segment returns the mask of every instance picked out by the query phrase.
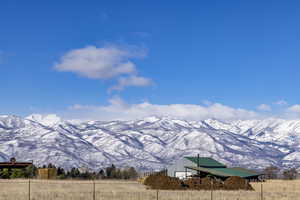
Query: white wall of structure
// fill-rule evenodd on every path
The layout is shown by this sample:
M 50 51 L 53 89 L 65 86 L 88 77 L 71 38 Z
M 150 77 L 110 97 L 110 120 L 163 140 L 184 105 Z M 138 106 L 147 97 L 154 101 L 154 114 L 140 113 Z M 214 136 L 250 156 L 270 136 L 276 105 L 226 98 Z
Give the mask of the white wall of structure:
M 197 164 L 185 158 L 180 158 L 182 159 L 176 160 L 174 164 L 168 167 L 167 170 L 168 176 L 173 177 L 177 177 L 182 179 L 186 178 L 186 174 L 188 176 L 193 175 L 197 173 L 195 170 L 187 169 L 186 171 L 185 166 L 192 166 L 197 167 Z

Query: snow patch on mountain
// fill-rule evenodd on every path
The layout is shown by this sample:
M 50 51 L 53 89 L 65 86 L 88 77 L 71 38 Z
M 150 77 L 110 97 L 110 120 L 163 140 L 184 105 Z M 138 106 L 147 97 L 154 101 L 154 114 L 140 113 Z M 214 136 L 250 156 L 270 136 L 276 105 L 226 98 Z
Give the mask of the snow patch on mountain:
M 33 114 L 25 118 L 26 119 L 32 121 L 37 122 L 45 126 L 52 126 L 61 122 L 62 120 L 61 118 L 54 114 L 45 115 L 37 114 Z

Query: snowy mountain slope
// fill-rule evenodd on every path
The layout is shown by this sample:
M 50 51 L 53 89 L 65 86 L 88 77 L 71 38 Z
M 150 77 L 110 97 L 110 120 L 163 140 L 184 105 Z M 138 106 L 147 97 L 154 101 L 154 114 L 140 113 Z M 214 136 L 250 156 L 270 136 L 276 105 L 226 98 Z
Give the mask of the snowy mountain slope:
M 68 168 L 75 166 L 80 167 L 85 166 L 96 170 L 111 164 L 136 166 L 141 169 L 158 169 L 166 166 L 183 156 L 200 154 L 202 156 L 210 156 L 231 166 L 263 167 L 273 164 L 281 167 L 300 166 L 300 121 L 292 120 L 273 119 L 226 122 L 210 119 L 198 122 L 181 120 L 164 117 L 151 117 L 134 121 L 111 121 L 107 122 L 97 121 L 78 122 L 72 121 L 65 121 L 54 115 L 45 116 L 33 115 L 26 118 L 22 118 L 14 116 L 0 116 L 0 161 L 7 160 L 11 157 L 15 157 L 19 160 L 34 160 L 35 164 L 40 165 L 51 163 Z

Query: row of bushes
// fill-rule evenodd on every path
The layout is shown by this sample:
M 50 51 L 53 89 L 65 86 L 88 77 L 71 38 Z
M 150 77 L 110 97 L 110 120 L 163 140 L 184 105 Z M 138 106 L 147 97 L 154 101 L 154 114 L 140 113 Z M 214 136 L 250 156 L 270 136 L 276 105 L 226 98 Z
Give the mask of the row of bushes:
M 36 176 L 36 172 L 37 168 L 33 165 L 31 165 L 24 169 L 11 169 L 3 168 L 5 169 L 0 169 L 0 178 L 5 179 L 22 178 L 32 178 Z
M 111 166 L 104 169 L 105 170 L 102 169 L 97 172 L 92 172 L 87 170 L 83 170 L 75 167 L 70 170 L 65 170 L 65 169 L 61 167 L 57 167 L 54 165 L 50 164 L 47 166 L 45 165 L 41 168 L 55 168 L 57 172 L 57 178 L 60 179 L 115 179 L 135 179 L 139 176 L 138 175 L 137 171 L 132 167 L 125 168 L 123 169 L 115 167 L 115 165 L 111 165 Z M 11 169 L 3 168 L 5 169 L 0 169 L 0 178 L 4 179 L 23 178 L 33 178 L 37 177 L 37 168 L 35 165 L 31 165 L 24 169 Z

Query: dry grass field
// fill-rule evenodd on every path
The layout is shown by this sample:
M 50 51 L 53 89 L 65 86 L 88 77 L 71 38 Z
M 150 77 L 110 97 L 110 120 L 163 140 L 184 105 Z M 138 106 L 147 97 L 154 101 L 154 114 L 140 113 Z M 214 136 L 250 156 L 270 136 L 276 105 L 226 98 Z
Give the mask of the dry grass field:
M 93 200 L 95 195 L 95 200 L 157 200 L 157 191 L 147 190 L 144 186 L 137 182 L 131 181 L 105 181 L 107 180 L 95 181 L 95 186 L 92 181 L 63 181 L 57 180 L 53 181 L 37 180 L 30 180 L 30 200 Z M 252 183 L 252 185 L 255 189 L 255 191 L 213 191 L 213 193 L 210 191 L 158 191 L 158 200 L 212 200 L 261 200 L 261 183 Z M 300 180 L 294 181 L 271 180 L 263 183 L 263 200 L 300 200 Z M 0 180 L 0 200 L 25 200 L 29 199 L 29 180 Z M 94 192 L 94 185 L 95 187 L 95 194 Z

